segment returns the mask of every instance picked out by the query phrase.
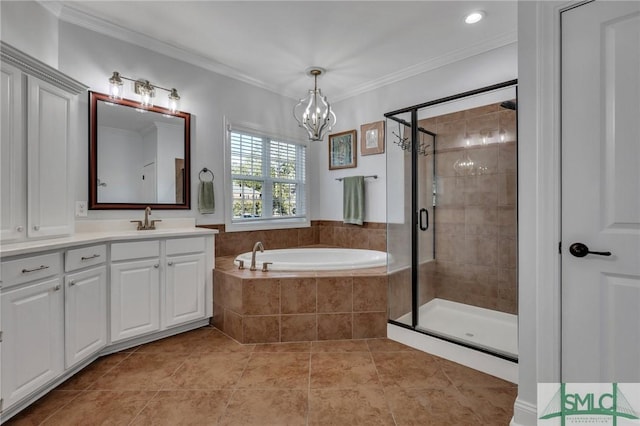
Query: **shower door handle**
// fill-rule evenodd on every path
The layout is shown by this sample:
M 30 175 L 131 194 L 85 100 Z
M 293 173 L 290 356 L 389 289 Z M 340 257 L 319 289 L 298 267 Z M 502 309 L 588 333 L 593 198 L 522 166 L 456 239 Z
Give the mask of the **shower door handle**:
M 429 225 L 429 217 L 428 210 L 425 208 L 421 208 L 419 214 L 419 227 L 421 231 L 425 231 L 428 229 Z

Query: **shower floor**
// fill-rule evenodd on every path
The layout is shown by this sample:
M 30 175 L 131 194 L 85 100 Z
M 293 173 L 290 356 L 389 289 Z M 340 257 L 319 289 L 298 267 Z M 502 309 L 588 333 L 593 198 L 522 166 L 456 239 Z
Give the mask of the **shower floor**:
M 517 335 L 517 315 L 510 314 L 436 298 L 423 305 L 419 309 L 419 318 L 418 329 L 452 340 L 457 341 L 513 358 L 518 358 Z M 397 320 L 403 323 L 410 323 L 410 312 Z

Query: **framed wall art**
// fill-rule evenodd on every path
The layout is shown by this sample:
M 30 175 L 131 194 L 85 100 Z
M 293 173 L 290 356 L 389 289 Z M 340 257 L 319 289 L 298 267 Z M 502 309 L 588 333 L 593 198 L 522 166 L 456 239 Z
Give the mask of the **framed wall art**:
M 355 168 L 357 165 L 357 159 L 356 130 L 351 130 L 347 131 L 328 135 L 329 164 L 329 170 L 332 170 L 348 168 Z
M 370 123 L 361 125 L 360 135 L 361 137 L 361 150 L 360 148 L 361 155 L 371 155 L 384 153 L 385 148 L 384 131 L 384 121 L 377 121 L 379 122 Z

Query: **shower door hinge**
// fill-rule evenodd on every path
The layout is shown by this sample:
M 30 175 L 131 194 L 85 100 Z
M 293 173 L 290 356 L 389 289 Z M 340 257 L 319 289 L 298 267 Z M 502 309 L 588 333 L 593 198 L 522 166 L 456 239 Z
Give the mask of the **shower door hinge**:
M 562 249 L 562 242 L 559 242 L 558 244 L 558 248 L 559 254 L 562 254 L 561 247 Z
M 3 340 L 3 333 L 4 332 L 0 331 L 0 344 Z

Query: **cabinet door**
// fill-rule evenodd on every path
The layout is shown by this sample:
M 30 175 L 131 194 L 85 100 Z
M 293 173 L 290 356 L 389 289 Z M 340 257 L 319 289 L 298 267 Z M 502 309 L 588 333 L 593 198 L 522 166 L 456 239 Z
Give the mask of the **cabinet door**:
M 163 319 L 166 327 L 177 325 L 193 320 L 205 318 L 205 258 L 203 253 L 199 254 L 167 257 L 166 280 L 166 293 Z
M 74 96 L 54 86 L 28 75 L 27 164 L 28 175 L 27 206 L 28 237 L 40 237 L 72 234 L 73 228 L 72 201 L 74 184 L 72 177 L 71 168 L 76 166 L 70 163 L 71 140 L 73 131 L 72 122 L 75 112 Z
M 1 377 L 2 398 L 4 399 L 5 409 L 61 374 L 64 369 L 63 344 L 64 338 L 63 313 L 63 294 L 60 277 L 56 277 L 41 282 L 5 292 L 1 297 L 1 311 L 3 330 Z
M 107 342 L 107 301 L 106 266 L 68 275 L 65 280 L 66 293 L 65 298 L 65 364 L 68 368 L 85 359 L 105 346 Z
M 159 277 L 159 259 L 150 259 L 140 261 L 124 262 L 111 265 L 111 342 L 115 342 L 155 331 L 160 330 Z
M 1 136 L 0 194 L 1 198 L 0 209 L 0 238 L 3 242 L 19 240 L 25 237 L 26 174 L 25 146 L 23 130 L 23 116 L 22 105 L 23 93 L 22 89 L 23 75 L 20 70 L 2 62 L 0 82 L 0 91 L 2 95 L 0 99 L 1 124 L 0 128 Z

